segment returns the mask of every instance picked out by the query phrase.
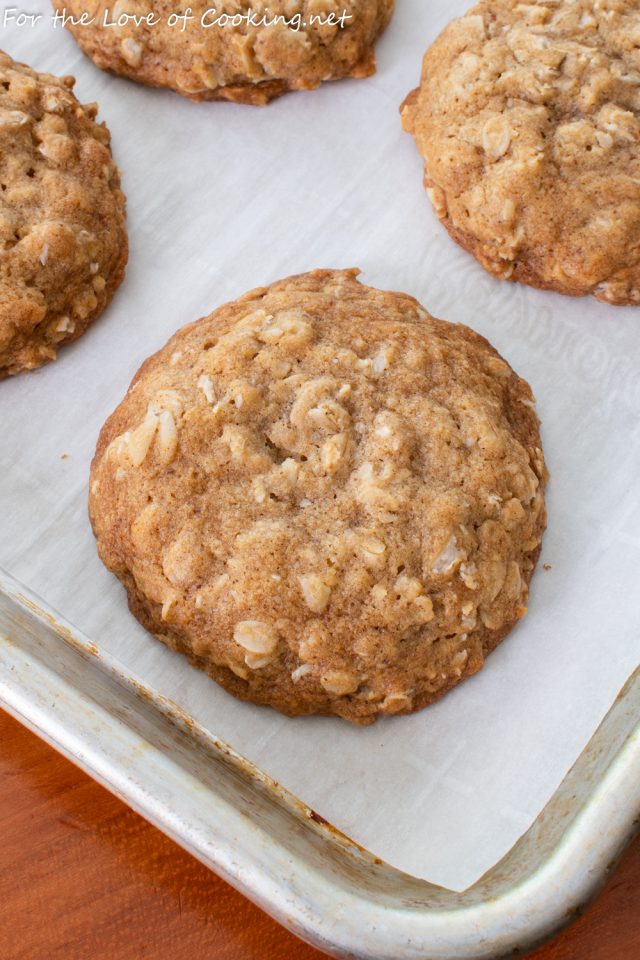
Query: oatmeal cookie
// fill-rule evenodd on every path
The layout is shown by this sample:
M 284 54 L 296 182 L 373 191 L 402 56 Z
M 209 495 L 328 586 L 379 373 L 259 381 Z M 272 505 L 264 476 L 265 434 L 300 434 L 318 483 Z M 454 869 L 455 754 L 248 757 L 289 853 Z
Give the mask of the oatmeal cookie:
M 110 136 L 106 126 L 95 122 L 96 104 L 81 105 L 72 93 L 74 78 L 40 74 L 0 53 L 0 378 L 38 367 L 55 358 L 59 346 L 78 338 L 106 307 L 123 278 L 127 257 L 127 237 L 125 229 L 125 200 L 109 147 Z
M 425 182 L 434 210 L 454 239 L 473 254 L 492 275 L 571 295 L 590 294 L 610 304 L 640 304 L 640 7 L 637 0 L 593 3 L 588 0 L 540 0 L 524 4 L 509 0 L 483 0 L 464 16 L 451 22 L 425 54 L 420 87 L 406 99 L 402 112 L 405 129 L 414 135 L 425 164 Z
M 203 1 L 190 4 L 190 20 L 171 26 L 171 16 L 182 9 L 169 0 L 119 0 L 115 5 L 103 0 L 52 0 L 55 8 L 80 17 L 85 10 L 93 21 L 88 25 L 68 26 L 81 48 L 98 66 L 151 86 L 168 87 L 193 100 L 227 100 L 262 106 L 287 91 L 315 89 L 324 81 L 348 77 L 365 78 L 375 72 L 374 43 L 391 18 L 395 0 L 277 0 L 249 4 L 226 0 L 213 6 Z M 248 10 L 253 15 L 252 23 L 242 18 Z
M 433 319 L 412 297 L 360 285 L 356 271 L 318 270 L 253 291 L 180 331 L 140 368 L 124 399 L 102 429 L 91 471 L 90 513 L 101 559 L 124 583 L 132 612 L 158 639 L 186 655 L 236 697 L 275 707 L 286 714 L 336 714 L 358 723 L 421 709 L 482 667 L 485 658 L 526 612 L 528 589 L 545 525 L 544 491 L 546 476 L 532 391 L 484 339 L 466 327 Z

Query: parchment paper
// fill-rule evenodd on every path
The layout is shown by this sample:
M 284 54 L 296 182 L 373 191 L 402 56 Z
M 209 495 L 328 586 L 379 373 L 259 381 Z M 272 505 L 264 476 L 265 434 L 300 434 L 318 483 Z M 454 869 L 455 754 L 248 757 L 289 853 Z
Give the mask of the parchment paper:
M 46 15 L 37 27 L 0 26 L 2 48 L 38 69 L 77 75 L 80 99 L 100 102 L 100 116 L 108 122 L 129 203 L 130 264 L 125 282 L 110 309 L 88 334 L 45 369 L 0 384 L 0 563 L 149 685 L 167 696 L 361 844 L 403 871 L 452 888 L 464 889 L 503 856 L 537 815 L 585 745 L 640 657 L 640 312 L 542 293 L 490 279 L 439 227 L 423 191 L 421 163 L 411 138 L 402 132 L 397 107 L 419 78 L 421 54 L 450 16 L 464 12 L 465 2 L 400 0 L 394 21 L 378 47 L 379 73 L 369 80 L 327 85 L 318 91 L 288 96 L 263 109 L 225 104 L 194 104 L 102 73 L 82 56 L 68 32 L 50 27 L 48 4 L 40 0 L 25 8 Z M 88 467 L 99 428 L 122 397 L 138 365 L 179 327 L 257 285 L 318 266 L 362 267 L 364 283 L 410 292 L 435 315 L 469 324 L 491 340 L 535 390 L 543 423 L 545 452 L 552 475 L 548 500 L 550 520 L 528 616 L 491 658 L 483 672 L 430 709 L 408 718 L 386 720 L 364 730 L 333 719 L 288 720 L 269 710 L 240 704 L 145 633 L 127 611 L 123 590 L 98 560 L 86 513 Z

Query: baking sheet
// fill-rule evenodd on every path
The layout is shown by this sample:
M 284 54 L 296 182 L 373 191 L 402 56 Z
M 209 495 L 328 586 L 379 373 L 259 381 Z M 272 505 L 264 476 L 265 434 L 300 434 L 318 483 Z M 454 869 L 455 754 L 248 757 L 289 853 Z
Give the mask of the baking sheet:
M 44 14 L 37 26 L 1 26 L 2 48 L 40 70 L 76 74 L 80 99 L 97 101 L 110 128 L 129 203 L 130 263 L 125 282 L 108 313 L 49 368 L 0 384 L 0 563 L 149 685 L 179 705 L 359 843 L 401 870 L 454 889 L 465 889 L 500 858 L 534 820 L 584 746 L 640 658 L 640 503 L 636 494 L 640 463 L 640 312 L 546 294 L 493 280 L 447 237 L 432 215 L 421 185 L 421 163 L 412 141 L 400 128 L 398 105 L 418 80 L 422 50 L 464 2 L 403 0 L 378 48 L 379 73 L 368 81 L 350 81 L 283 98 L 264 110 L 228 104 L 195 104 L 103 74 L 81 55 L 69 34 L 51 26 L 48 5 L 40 0 L 23 9 Z M 550 523 L 527 617 L 490 659 L 485 670 L 432 708 L 411 717 L 385 720 L 364 731 L 333 719 L 288 720 L 268 710 L 239 703 L 146 634 L 128 613 L 122 589 L 97 558 L 86 512 L 88 467 L 99 428 L 123 395 L 135 370 L 175 329 L 254 286 L 315 267 L 362 267 L 364 283 L 408 291 L 436 315 L 468 324 L 488 337 L 538 395 L 546 457 L 552 474 L 548 500 Z

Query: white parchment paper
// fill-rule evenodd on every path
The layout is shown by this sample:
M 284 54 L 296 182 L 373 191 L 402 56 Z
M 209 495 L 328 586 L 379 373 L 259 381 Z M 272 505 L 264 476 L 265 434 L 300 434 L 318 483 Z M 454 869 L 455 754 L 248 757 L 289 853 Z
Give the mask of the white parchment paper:
M 318 91 L 288 96 L 263 109 L 225 104 L 192 104 L 169 92 L 149 90 L 98 71 L 79 51 L 68 32 L 52 28 L 45 0 L 24 7 L 45 15 L 37 27 L 0 26 L 2 48 L 38 69 L 77 76 L 79 98 L 100 103 L 100 117 L 108 122 L 129 203 L 130 263 L 125 282 L 108 312 L 77 344 L 63 350 L 55 365 L 0 384 L 0 563 L 154 689 L 169 697 L 362 845 L 404 871 L 458 890 L 468 886 L 505 854 L 540 811 L 587 742 L 629 674 L 640 662 L 640 312 L 547 294 L 492 280 L 440 228 L 423 193 L 421 163 L 412 140 L 401 131 L 398 105 L 418 80 L 422 52 L 450 17 L 466 9 L 461 0 L 403 0 L 378 48 L 379 72 L 372 79 L 327 85 Z M 490 339 L 535 390 L 543 423 L 545 452 L 552 475 L 548 500 L 550 520 L 541 564 L 533 583 L 530 614 L 490 659 L 484 671 L 433 707 L 412 717 L 382 721 L 364 731 L 332 719 L 288 720 L 269 710 L 240 704 L 145 633 L 128 612 L 122 588 L 98 561 L 86 513 L 88 467 L 99 428 L 122 397 L 137 366 L 179 327 L 257 285 L 319 266 L 363 268 L 363 282 L 413 293 L 435 315 L 469 324 Z

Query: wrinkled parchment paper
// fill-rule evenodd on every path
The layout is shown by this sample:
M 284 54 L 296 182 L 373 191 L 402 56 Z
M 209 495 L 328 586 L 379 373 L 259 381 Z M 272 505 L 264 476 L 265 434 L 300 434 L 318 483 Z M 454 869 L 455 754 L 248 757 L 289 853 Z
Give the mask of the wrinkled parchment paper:
M 640 312 L 547 294 L 492 280 L 440 228 L 423 193 L 421 163 L 411 138 L 401 131 L 398 105 L 418 80 L 422 52 L 453 13 L 463 13 L 465 2 L 403 0 L 378 48 L 379 72 L 372 79 L 327 85 L 318 91 L 288 96 L 263 109 L 226 104 L 192 104 L 169 92 L 154 91 L 102 73 L 82 56 L 68 32 L 51 27 L 47 2 L 36 0 L 27 9 L 45 14 L 37 27 L 0 26 L 2 48 L 40 70 L 77 75 L 79 98 L 100 103 L 100 117 L 108 122 L 129 203 L 130 263 L 125 283 L 105 316 L 52 366 L 0 384 L 0 563 L 151 687 L 173 700 L 355 840 L 403 871 L 455 889 L 465 888 L 503 856 L 534 819 L 585 745 L 640 657 Z M 479 675 L 424 712 L 359 729 L 333 719 L 288 720 L 266 709 L 240 704 L 145 633 L 128 612 L 122 588 L 99 563 L 86 514 L 88 466 L 100 426 L 122 397 L 137 366 L 179 327 L 255 286 L 318 266 L 363 268 L 363 282 L 415 294 L 433 314 L 477 328 L 530 382 L 539 400 L 545 450 L 552 477 L 548 499 L 550 522 L 527 616 Z

